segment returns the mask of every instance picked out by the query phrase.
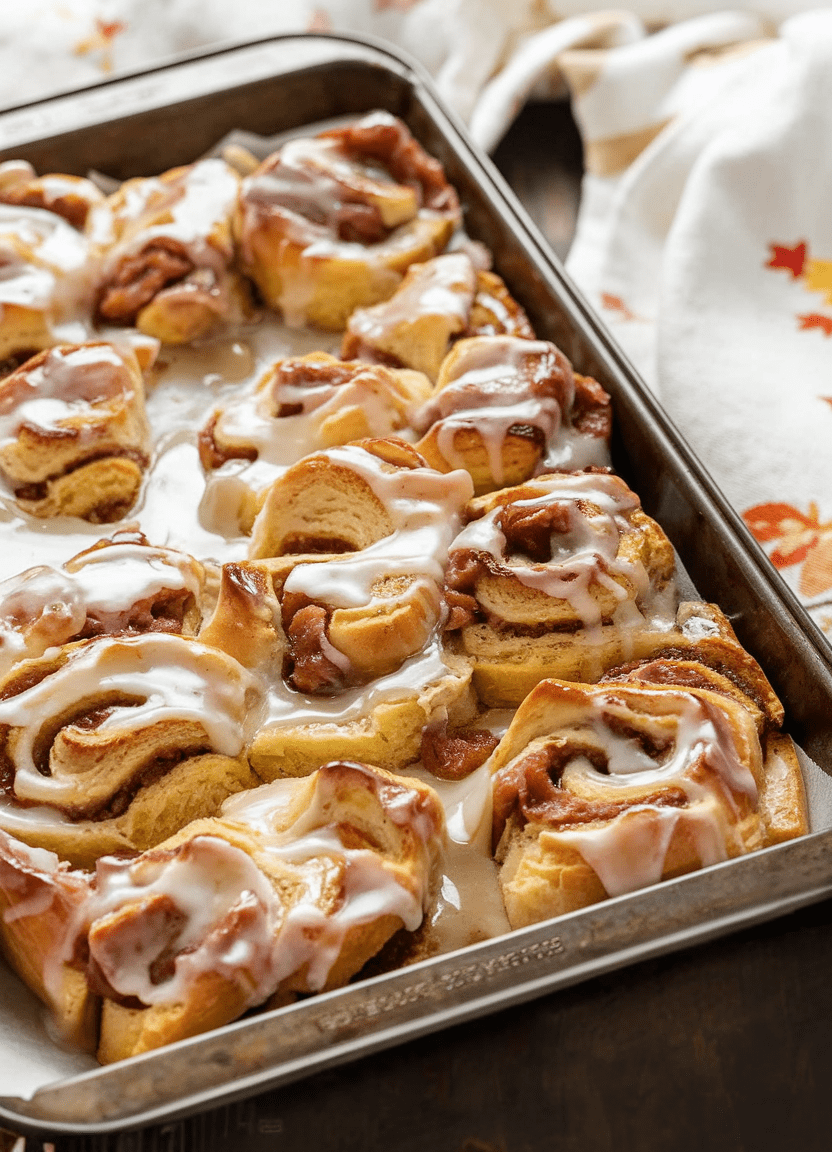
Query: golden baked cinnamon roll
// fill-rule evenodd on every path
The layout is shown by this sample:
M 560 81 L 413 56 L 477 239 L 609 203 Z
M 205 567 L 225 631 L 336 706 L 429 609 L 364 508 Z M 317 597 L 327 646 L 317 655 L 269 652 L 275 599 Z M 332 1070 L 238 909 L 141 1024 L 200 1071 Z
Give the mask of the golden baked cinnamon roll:
M 37 517 L 76 516 L 99 524 L 119 519 L 132 507 L 138 495 L 149 454 L 149 429 L 145 413 L 143 377 L 135 354 L 127 347 L 117 348 L 104 342 L 79 345 L 62 345 L 39 353 L 0 382 L 0 472 L 24 510 Z
M 448 632 L 459 632 L 461 648 L 474 661 L 474 683 L 483 702 L 494 707 L 517 705 L 539 680 L 549 676 L 580 681 L 596 681 L 609 666 L 652 652 L 672 634 L 675 606 L 671 601 L 674 566 L 673 549 L 660 527 L 642 512 L 638 498 L 619 477 L 600 472 L 544 475 L 523 485 L 474 499 L 469 508 L 469 523 L 452 543 L 446 585 L 450 613 L 446 625 Z
M 24 936 L 34 937 L 47 909 L 53 931 L 47 979 L 27 981 L 53 1008 L 58 1001 L 56 974 L 86 972 L 88 986 L 103 998 L 99 1059 L 108 1063 L 225 1024 L 250 1007 L 344 985 L 401 926 L 415 931 L 433 899 L 445 828 L 441 804 L 430 788 L 362 764 L 330 763 L 305 780 L 284 781 L 251 791 L 226 805 L 221 818 L 197 821 L 160 846 L 132 860 L 102 859 L 93 878 L 61 871 L 55 859 L 0 841 L 0 889 L 10 910 L 2 932 L 15 943 L 8 949 L 25 980 L 38 961 L 27 963 Z M 18 898 L 22 886 L 38 887 L 39 900 Z
M 178 344 L 201 338 L 223 321 L 240 319 L 248 304 L 243 283 L 231 266 L 233 251 L 230 222 L 239 188 L 239 175 L 222 160 L 206 159 L 186 167 L 172 169 L 158 177 L 133 179 L 125 182 L 90 218 L 89 233 L 106 252 L 98 301 L 98 318 L 111 324 L 132 325 L 165 343 Z
M 252 764 L 264 776 L 307 772 L 327 758 L 362 758 L 395 769 L 417 758 L 422 727 L 442 708 L 469 707 L 467 661 L 445 658 L 441 648 L 442 584 L 448 546 L 460 522 L 460 512 L 471 490 L 470 478 L 462 472 L 445 475 L 428 468 L 409 443 L 392 439 L 365 440 L 310 456 L 288 470 L 270 489 L 253 529 L 249 563 L 224 566 L 217 610 L 200 637 L 247 661 L 246 644 L 261 670 L 266 660 L 272 685 L 264 720 L 251 748 Z
M 540 683 L 522 704 L 491 761 L 494 795 L 494 841 L 506 911 L 513 928 L 526 925 L 759 848 L 807 829 L 801 785 L 793 812 L 784 812 L 766 778 L 780 769 L 770 760 L 766 762 L 751 713 L 737 701 L 706 689 L 626 683 L 584 686 L 551 680 Z
M 410 266 L 402 283 L 390 299 L 373 307 L 356 310 L 349 319 L 341 350 L 344 359 L 354 358 L 418 370 L 435 381 L 453 342 L 464 337 L 507 335 L 534 340 L 534 333 L 522 308 L 511 296 L 500 277 L 489 271 L 476 270 L 468 254 L 456 252 L 442 255 L 424 263 Z
M 84 339 L 97 275 L 97 261 L 87 238 L 52 211 L 0 203 L 0 368 L 7 371 L 42 349 L 66 340 Z
M 60 216 L 75 228 L 83 232 L 90 211 L 105 200 L 104 195 L 97 186 L 87 179 L 68 174 L 49 174 L 39 177 L 28 161 L 12 160 L 0 163 L 0 203 L 47 210 Z
M 231 397 L 215 410 L 199 437 L 200 459 L 209 476 L 202 512 L 205 519 L 227 529 L 250 532 L 268 485 L 288 467 L 310 453 L 370 436 L 385 437 L 407 430 L 409 409 L 422 403 L 430 393 L 430 384 L 421 373 L 341 360 L 322 352 L 279 360 L 262 377 L 254 388 Z
M 289 324 L 306 323 L 333 330 L 342 329 L 354 309 L 373 304 L 392 296 L 408 266 L 442 252 L 459 220 L 459 203 L 438 162 L 427 155 L 400 120 L 378 111 L 350 125 L 309 138 L 290 140 L 243 182 L 235 225 L 244 270 L 253 278 L 267 304 L 283 313 Z
M 84 873 L 71 871 L 54 853 L 29 846 L 0 830 L 0 949 L 13 969 L 49 1010 L 51 1020 L 63 1042 L 76 1049 L 94 1053 L 98 1042 L 99 1004 L 69 944 L 83 924 L 83 910 L 89 895 L 89 877 Z
M 671 633 L 656 635 L 654 643 L 640 658 L 608 670 L 602 678 L 604 682 L 622 680 L 685 687 L 701 687 L 727 695 L 743 705 L 752 715 L 760 735 L 782 726 L 784 719 L 783 706 L 757 661 L 742 647 L 728 619 L 716 605 L 695 601 L 680 603 Z
M 538 472 L 554 468 L 570 470 L 607 464 L 611 422 L 609 397 L 593 379 L 574 374 L 567 359 L 554 344 L 511 336 L 460 339 L 442 363 L 434 395 L 414 418 L 414 426 L 423 436 L 416 446 L 432 466 L 443 471 L 464 467 L 472 476 L 477 494 L 522 483 Z
M 201 624 L 206 575 L 203 565 L 187 554 L 171 549 L 152 547 L 140 532 L 122 531 L 77 554 L 59 568 L 42 565 L 0 583 L 0 676 L 4 676 L 17 661 L 39 657 L 49 648 L 99 635 L 132 634 L 159 631 L 195 636 Z
M 143 849 L 156 843 L 199 815 L 213 815 L 228 794 L 256 783 L 244 754 L 251 714 L 259 701 L 259 687 L 240 664 L 213 648 L 174 634 L 151 633 L 137 636 L 96 638 L 51 649 L 39 658 L 19 662 L 0 683 L 0 746 L 5 767 L 0 805 L 0 827 L 32 845 L 55 850 L 62 858 L 86 866 L 106 852 Z

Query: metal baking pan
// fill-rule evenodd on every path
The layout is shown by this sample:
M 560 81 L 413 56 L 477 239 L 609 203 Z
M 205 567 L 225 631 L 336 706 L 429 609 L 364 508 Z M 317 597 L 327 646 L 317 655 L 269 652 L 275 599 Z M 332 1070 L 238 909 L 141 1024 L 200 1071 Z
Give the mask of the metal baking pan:
M 492 248 L 496 268 L 528 312 L 538 334 L 559 344 L 580 371 L 595 376 L 613 396 L 616 419 L 614 462 L 667 532 L 701 595 L 722 605 L 745 646 L 759 659 L 786 706 L 789 732 L 828 776 L 832 776 L 832 659 L 825 641 L 581 297 L 490 162 L 475 149 L 458 120 L 442 106 L 423 71 L 379 43 L 329 35 L 277 37 L 178 62 L 143 74 L 0 113 L 0 159 L 24 156 L 40 170 L 85 173 L 90 167 L 119 179 L 158 171 L 196 159 L 233 128 L 268 136 L 329 118 L 384 108 L 403 118 L 428 150 L 439 158 L 461 195 L 468 232 Z M 650 956 L 671 951 L 798 908 L 832 894 L 832 829 L 828 829 L 522 930 L 237 1023 L 128 1061 L 60 1079 L 23 1099 L 14 1084 L 0 1084 L 0 1116 L 15 1129 L 41 1135 L 102 1133 L 136 1127 L 231 1101 Z

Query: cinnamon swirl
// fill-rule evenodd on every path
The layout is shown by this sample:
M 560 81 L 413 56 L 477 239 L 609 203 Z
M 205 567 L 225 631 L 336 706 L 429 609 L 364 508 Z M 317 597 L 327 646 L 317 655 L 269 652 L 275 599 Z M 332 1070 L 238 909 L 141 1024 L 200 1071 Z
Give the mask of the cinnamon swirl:
M 803 805 L 786 817 L 768 801 L 764 755 L 751 713 L 735 700 L 705 689 L 627 683 L 585 686 L 550 680 L 540 683 L 525 700 L 492 759 L 494 799 L 494 842 L 506 911 L 513 928 L 529 924 L 765 846 L 797 826 L 807 830 Z
M 460 472 L 444 475 L 428 468 L 410 444 L 390 438 L 364 441 L 309 456 L 288 470 L 271 488 L 253 529 L 249 563 L 225 566 L 216 613 L 201 635 L 242 658 L 248 634 L 256 659 L 269 661 L 271 687 L 266 719 L 251 748 L 252 764 L 265 776 L 307 772 L 326 758 L 361 758 L 395 769 L 417 758 L 422 728 L 440 708 L 469 707 L 467 661 L 445 657 L 440 646 L 441 592 L 447 548 L 459 524 L 460 511 L 471 491 L 470 477 Z
M 249 534 L 267 488 L 287 467 L 312 452 L 372 436 L 385 437 L 407 430 L 410 408 L 423 402 L 431 390 L 428 380 L 418 372 L 396 370 L 354 361 L 346 362 L 322 352 L 276 361 L 252 389 L 233 396 L 215 409 L 199 437 L 200 459 L 209 476 L 201 510 L 205 520 L 227 529 L 231 526 Z
M 607 466 L 611 425 L 609 397 L 592 378 L 575 375 L 567 359 L 554 344 L 511 336 L 482 337 L 459 340 L 442 363 L 434 395 L 414 418 L 415 427 L 423 436 L 416 446 L 432 466 L 444 471 L 464 467 L 472 476 L 477 494 L 525 482 L 537 472 L 554 468 L 572 470 L 594 465 Z
M 119 325 L 134 325 L 141 331 L 171 345 L 189 342 L 206 335 L 224 321 L 241 319 L 249 307 L 245 285 L 231 266 L 234 253 L 231 235 L 231 218 L 239 187 L 238 173 L 222 160 L 208 158 L 190 166 L 172 169 L 158 177 L 129 179 L 90 216 L 89 235 L 105 252 L 97 309 L 99 320 Z
M 0 895 L 7 906 L 2 930 L 11 959 L 28 984 L 55 1010 L 64 1003 L 63 978 L 83 978 L 89 1000 L 93 994 L 103 998 L 98 1056 L 106 1064 L 227 1023 L 252 1006 L 341 986 L 400 928 L 417 929 L 434 896 L 444 832 L 442 806 L 430 788 L 362 764 L 329 763 L 306 780 L 282 781 L 250 792 L 227 804 L 220 819 L 199 820 L 157 847 L 132 860 L 99 859 L 94 876 L 64 871 L 52 854 L 28 850 L 0 837 Z M 47 926 L 51 932 L 49 952 L 43 954 Z
M 341 350 L 344 359 L 354 358 L 418 370 L 434 381 L 453 342 L 464 337 L 507 335 L 534 340 L 534 333 L 522 308 L 511 296 L 500 277 L 489 271 L 476 270 L 468 254 L 456 252 L 439 256 L 422 264 L 412 265 L 400 286 L 389 300 L 369 308 L 355 310 L 349 319 Z
M 374 304 L 391 296 L 409 265 L 428 259 L 443 250 L 459 220 L 459 202 L 439 163 L 426 154 L 399 119 L 378 111 L 345 127 L 288 142 L 243 183 L 234 226 L 245 271 L 253 278 L 267 304 L 282 312 L 288 323 L 340 330 L 356 308 Z
M 20 160 L 10 160 L 0 164 L 0 203 L 47 210 L 60 216 L 76 229 L 83 232 L 90 211 L 105 200 L 101 190 L 88 179 L 66 174 L 49 174 L 39 177 L 28 162 Z
M 131 349 L 103 343 L 63 345 L 40 352 L 0 382 L 0 473 L 12 490 L 21 508 L 35 517 L 76 516 L 99 524 L 119 519 L 135 504 L 149 456 L 149 433 L 144 404 L 144 384 L 137 358 Z
M 177 635 L 154 632 L 137 636 L 99 637 L 50 649 L 41 657 L 20 662 L 0 683 L 0 764 L 2 768 L 0 827 L 32 845 L 54 850 L 63 858 L 85 867 L 106 852 L 140 850 L 159 842 L 197 816 L 213 814 L 230 793 L 256 783 L 245 756 L 249 718 L 259 699 L 259 687 L 248 672 L 223 652 Z
M 206 578 L 204 566 L 191 557 L 175 550 L 152 547 L 141 533 L 124 530 L 69 559 L 62 567 L 38 566 L 0 583 L 0 676 L 4 676 L 19 660 L 37 658 L 49 648 L 99 635 L 131 634 L 155 631 L 174 632 L 194 637 L 199 629 L 203 611 Z
M 619 477 L 601 473 L 551 474 L 470 502 L 468 524 L 451 545 L 445 592 L 450 610 L 445 629 L 459 635 L 460 648 L 474 661 L 474 682 L 480 698 L 491 707 L 516 706 L 539 680 L 551 676 L 579 681 L 597 680 L 608 667 L 653 651 L 672 636 L 674 554 L 661 528 L 642 512 L 638 498 Z

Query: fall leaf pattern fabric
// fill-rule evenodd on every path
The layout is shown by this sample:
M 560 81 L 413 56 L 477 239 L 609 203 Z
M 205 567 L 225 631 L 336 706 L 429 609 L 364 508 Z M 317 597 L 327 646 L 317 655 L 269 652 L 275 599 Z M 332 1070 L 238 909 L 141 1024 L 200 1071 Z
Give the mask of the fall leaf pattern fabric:
M 832 283 L 832 218 L 827 191 L 832 181 L 832 10 L 793 15 L 776 29 L 751 12 L 712 13 L 674 26 L 610 54 L 641 61 L 638 80 L 620 60 L 602 63 L 588 92 L 577 90 L 573 100 L 585 139 L 608 140 L 644 136 L 645 146 L 622 167 L 599 163 L 586 175 L 578 234 L 567 264 L 743 518 L 749 530 L 822 629 L 832 638 Z
M 433 73 L 443 97 L 468 121 L 475 140 L 490 150 L 528 96 L 570 95 L 583 140 L 586 170 L 578 231 L 567 266 L 743 516 L 750 530 L 821 626 L 832 636 L 832 214 L 829 210 L 832 161 L 832 12 L 810 0 L 763 0 L 733 7 L 701 0 L 638 0 L 613 10 L 582 0 L 234 0 L 30 0 L 0 5 L 0 106 L 9 106 L 157 63 L 174 55 L 289 31 L 346 31 L 386 38 L 417 58 Z

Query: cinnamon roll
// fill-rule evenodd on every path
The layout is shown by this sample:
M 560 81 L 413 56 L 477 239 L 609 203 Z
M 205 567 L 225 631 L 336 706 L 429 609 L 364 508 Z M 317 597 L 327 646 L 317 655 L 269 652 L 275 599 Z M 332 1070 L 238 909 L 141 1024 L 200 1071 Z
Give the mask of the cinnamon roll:
M 373 307 L 356 310 L 349 319 L 341 350 L 344 359 L 354 358 L 418 370 L 435 381 L 452 343 L 464 337 L 506 335 L 533 340 L 534 333 L 522 308 L 511 296 L 500 277 L 489 271 L 478 271 L 467 254 L 455 251 L 409 268 L 401 285 L 390 299 Z
M 440 164 L 425 153 L 402 122 L 385 112 L 375 112 L 349 125 L 316 136 L 289 141 L 243 183 L 234 226 L 244 269 L 254 280 L 268 306 L 281 311 L 289 324 L 309 324 L 332 330 L 342 329 L 353 310 L 385 300 L 396 290 L 407 267 L 442 252 L 460 218 L 457 194 L 446 180 Z
M 430 393 L 430 383 L 419 372 L 395 370 L 378 365 L 341 361 L 323 351 L 277 361 L 261 378 L 254 388 L 231 397 L 215 409 L 199 436 L 200 459 L 209 476 L 201 513 L 207 521 L 249 533 L 269 484 L 289 466 L 310 453 L 370 436 L 385 437 L 407 430 L 409 409 L 423 402 Z
M 524 701 L 492 759 L 494 804 L 493 835 L 506 911 L 512 927 L 523 926 L 753 850 L 807 827 L 802 801 L 786 818 L 767 788 L 767 765 L 751 713 L 735 700 L 703 688 L 624 683 L 583 686 L 548 679 L 537 686 Z
M 65 340 L 77 340 L 86 329 L 97 275 L 97 260 L 89 241 L 58 214 L 38 208 L 0 203 L 0 370 L 11 370 L 38 351 Z
M 414 417 L 414 426 L 423 436 L 416 446 L 432 466 L 443 471 L 464 467 L 472 476 L 477 494 L 525 482 L 537 472 L 555 468 L 571 470 L 594 465 L 607 466 L 611 422 L 609 397 L 592 378 L 575 375 L 567 359 L 554 344 L 511 336 L 482 337 L 459 340 L 442 362 L 434 395 Z
M 223 321 L 242 319 L 249 306 L 245 285 L 231 265 L 234 254 L 230 220 L 239 189 L 239 175 L 220 159 L 205 159 L 187 167 L 175 168 L 158 177 L 129 179 L 90 216 L 89 234 L 105 253 L 97 310 L 99 320 L 119 325 L 132 325 L 167 344 L 181 344 L 203 337 Z
M 145 413 L 143 377 L 134 351 L 104 343 L 62 345 L 39 353 L 0 382 L 0 472 L 23 510 L 37 517 L 76 516 L 98 524 L 120 519 L 136 502 L 149 454 L 149 429 Z
M 306 772 L 328 758 L 361 758 L 395 769 L 417 758 L 422 727 L 442 708 L 470 708 L 468 662 L 463 658 L 446 658 L 441 648 L 442 584 L 448 546 L 459 524 L 460 511 L 471 491 L 470 477 L 461 472 L 444 475 L 428 468 L 410 444 L 390 438 L 364 441 L 309 456 L 288 470 L 270 489 L 254 527 L 248 564 L 225 565 L 216 612 L 200 636 L 245 660 L 245 645 L 272 669 L 265 675 L 272 683 L 265 719 L 251 746 L 252 764 L 265 777 Z
M 39 177 L 28 162 L 21 160 L 10 160 L 0 164 L 0 203 L 47 210 L 60 216 L 80 232 L 84 230 L 90 211 L 105 200 L 101 190 L 88 179 L 66 174 L 49 174 Z
M 197 816 L 214 814 L 228 794 L 257 783 L 244 756 L 250 718 L 260 698 L 257 683 L 241 665 L 218 650 L 177 635 L 154 632 L 138 636 L 100 637 L 48 649 L 40 658 L 20 661 L 0 683 L 0 763 L 2 767 L 0 827 L 34 846 L 47 848 L 84 867 L 106 852 L 140 850 L 157 843 Z
M 195 636 L 200 626 L 205 598 L 206 574 L 204 566 L 189 555 L 172 549 L 152 547 L 141 533 L 125 530 L 84 550 L 59 568 L 42 565 L 0 583 L 0 676 L 4 676 L 19 660 L 39 657 L 49 648 L 99 635 L 131 634 L 159 631 Z
M 71 948 L 67 948 L 68 937 L 74 937 L 73 926 L 82 921 L 82 910 L 89 896 L 89 877 L 84 873 L 71 871 L 54 853 L 29 846 L 0 830 L 0 949 L 11 967 L 49 1010 L 52 1023 L 63 1043 L 82 1051 L 95 1052 L 98 1040 L 99 1004 Z
M 51 854 L 31 852 L 0 839 L 0 890 L 8 906 L 3 929 L 12 959 L 25 979 L 40 968 L 41 979 L 26 980 L 51 1007 L 60 1002 L 58 974 L 81 975 L 91 993 L 103 999 L 98 1057 L 106 1064 L 227 1023 L 250 1007 L 341 986 L 400 928 L 416 930 L 433 899 L 445 830 L 441 803 L 429 787 L 410 780 L 405 783 L 376 768 L 344 762 L 327 764 L 306 780 L 284 781 L 251 791 L 228 803 L 219 819 L 199 820 L 156 848 L 132 860 L 100 859 L 94 876 L 63 871 Z M 29 960 L 24 949 L 48 916 L 53 930 L 48 957 Z
M 673 575 L 675 562 L 672 547 L 659 526 L 642 512 L 638 498 L 619 477 L 602 473 L 551 474 L 470 502 L 468 524 L 452 543 L 445 589 L 450 612 L 445 627 L 449 633 L 459 633 L 459 646 L 474 662 L 474 683 L 481 700 L 491 707 L 516 706 L 539 680 L 551 676 L 579 681 L 596 681 L 608 667 L 656 650 L 662 642 L 670 643 L 674 635 Z

